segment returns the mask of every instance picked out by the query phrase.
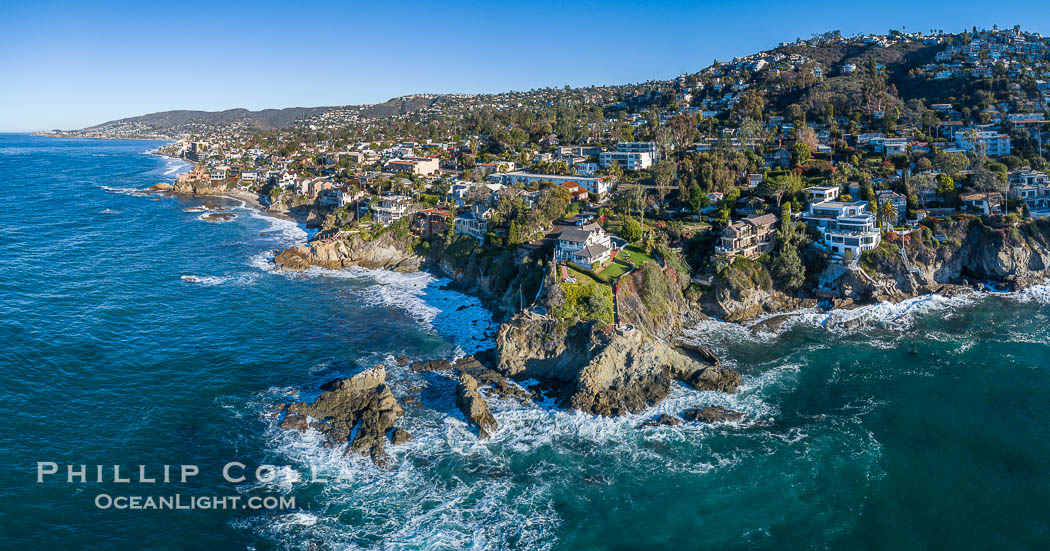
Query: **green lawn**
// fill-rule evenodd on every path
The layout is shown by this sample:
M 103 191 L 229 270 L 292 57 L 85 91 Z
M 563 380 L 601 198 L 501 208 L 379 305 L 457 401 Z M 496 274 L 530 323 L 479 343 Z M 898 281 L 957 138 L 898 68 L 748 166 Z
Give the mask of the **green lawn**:
M 590 275 L 586 273 L 580 271 L 574 268 L 570 265 L 568 265 L 568 274 L 576 279 L 578 284 L 583 283 L 585 284 L 590 283 L 606 283 L 596 279 Z
M 644 263 L 648 261 L 657 262 L 656 258 L 651 255 L 645 253 L 644 248 L 636 244 L 631 244 L 624 248 L 624 249 L 617 257 L 617 259 L 626 261 L 628 258 L 633 262 L 636 267 L 639 267 Z M 629 252 L 629 257 L 627 256 L 624 254 Z
M 630 270 L 630 266 L 623 263 L 614 261 L 603 270 L 596 275 L 603 281 L 607 283 L 612 283 L 617 278 Z

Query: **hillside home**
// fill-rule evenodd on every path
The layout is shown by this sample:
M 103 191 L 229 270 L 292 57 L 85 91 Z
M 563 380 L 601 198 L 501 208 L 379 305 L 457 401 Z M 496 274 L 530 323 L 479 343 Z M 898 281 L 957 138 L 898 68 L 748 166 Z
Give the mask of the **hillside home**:
M 831 201 L 810 203 L 808 211 L 802 214 L 804 221 L 820 231 L 822 244 L 833 253 L 844 253 L 848 251 L 857 257 L 861 252 L 876 248 L 881 240 L 881 234 L 877 228 L 874 214 L 868 211 L 868 202 L 864 201 L 847 202 Z
M 597 263 L 602 263 L 609 260 L 616 244 L 600 225 L 593 223 L 582 226 L 567 229 L 558 234 L 556 241 L 555 260 L 561 262 L 570 262 L 583 269 L 590 270 Z
M 493 213 L 493 208 L 484 205 L 475 203 L 471 206 L 471 210 L 455 218 L 454 225 L 454 230 L 456 234 L 468 235 L 476 239 L 480 242 L 483 242 L 488 229 L 489 222 Z
M 967 213 L 980 215 L 1001 214 L 1001 195 L 997 193 L 968 193 L 959 196 L 960 204 L 960 210 Z
M 778 220 L 772 213 L 762 215 L 752 215 L 728 225 L 722 232 L 719 243 L 715 248 L 717 255 L 729 258 L 739 255 L 748 258 L 753 258 L 771 252 L 774 246 L 774 233 L 773 228 Z
M 397 221 L 404 217 L 408 212 L 411 205 L 411 200 L 404 196 L 397 195 L 391 196 L 381 197 L 370 205 L 372 211 L 377 222 L 385 226 Z

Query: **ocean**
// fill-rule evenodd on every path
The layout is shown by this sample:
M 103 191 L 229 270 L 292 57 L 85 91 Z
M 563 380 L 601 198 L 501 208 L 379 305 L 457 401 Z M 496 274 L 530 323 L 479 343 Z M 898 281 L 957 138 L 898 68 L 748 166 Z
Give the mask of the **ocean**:
M 446 289 L 440 277 L 359 269 L 283 274 L 267 265 L 274 250 L 307 240 L 306 228 L 253 211 L 234 200 L 177 198 L 135 193 L 186 168 L 185 163 L 145 153 L 162 142 L 75 140 L 0 134 L 0 187 L 7 202 L 0 224 L 0 394 L 8 422 L 0 433 L 0 547 L 15 549 L 799 549 L 1029 549 L 1050 547 L 1050 287 L 950 299 L 930 297 L 839 312 L 803 311 L 774 334 L 755 334 L 739 325 L 710 322 L 687 330 L 744 375 L 740 393 L 727 395 L 676 387 L 668 400 L 642 414 L 610 420 L 557 409 L 548 404 L 491 403 L 501 427 L 490 441 L 478 441 L 454 406 L 454 381 L 441 374 L 418 374 L 393 360 L 451 358 L 489 347 L 497 325 L 476 299 Z M 321 383 L 384 362 L 397 393 L 420 390 L 399 424 L 415 436 L 412 442 L 393 448 L 386 469 L 324 445 L 315 435 L 281 431 L 272 412 L 277 403 L 317 396 Z M 176 510 L 99 508 L 100 496 L 272 496 L 295 498 L 295 508 Z M 714 403 L 748 413 L 745 421 L 729 425 L 638 428 L 649 417 Z M 194 465 L 200 474 L 170 483 L 139 481 L 139 464 L 154 478 L 164 465 Z M 221 470 L 230 463 L 274 466 L 263 480 L 224 481 Z M 234 220 L 209 223 L 202 209 L 227 208 Z M 87 482 L 67 481 L 67 465 L 87 465 Z M 135 480 L 113 482 L 113 464 Z M 40 464 L 55 464 L 59 474 L 39 475 Z M 95 481 L 95 465 L 104 465 L 104 481 Z

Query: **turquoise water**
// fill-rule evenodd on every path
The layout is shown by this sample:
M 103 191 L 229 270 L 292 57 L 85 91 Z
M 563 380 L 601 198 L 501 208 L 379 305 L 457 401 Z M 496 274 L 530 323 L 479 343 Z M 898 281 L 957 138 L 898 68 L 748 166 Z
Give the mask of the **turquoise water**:
M 269 410 L 278 402 L 315 395 L 322 382 L 395 357 L 428 358 L 458 355 L 484 347 L 495 326 L 476 300 L 442 289 L 444 282 L 431 276 L 356 270 L 291 276 L 272 272 L 266 262 L 273 250 L 307 239 L 304 229 L 226 202 L 238 218 L 223 224 L 202 221 L 197 200 L 144 196 L 128 192 L 172 177 L 182 164 L 143 153 L 159 143 L 52 139 L 0 134 L 0 185 L 6 200 L 0 244 L 0 392 L 7 422 L 0 434 L 0 547 L 51 549 L 234 548 L 279 549 L 842 549 L 1045 549 L 1050 542 L 1050 289 L 964 299 L 928 299 L 833 314 L 806 312 L 773 337 L 718 323 L 690 328 L 744 375 L 744 389 L 732 397 L 677 388 L 669 400 L 642 416 L 602 420 L 535 405 L 493 404 L 502 428 L 490 442 L 477 442 L 452 404 L 452 380 L 393 367 L 389 374 L 400 394 L 423 388 L 401 422 L 416 440 L 396 449 L 389 470 L 324 447 L 314 437 L 279 431 Z M 296 498 L 295 510 L 99 510 L 93 500 L 99 495 L 278 495 Z M 67 483 L 58 475 L 36 483 L 38 461 L 94 465 L 199 465 L 200 474 L 184 484 Z M 734 426 L 637 429 L 649 415 L 717 403 L 749 413 L 749 421 Z M 223 481 L 220 469 L 229 462 L 279 465 L 277 480 L 268 483 Z M 310 470 L 337 481 L 310 481 Z

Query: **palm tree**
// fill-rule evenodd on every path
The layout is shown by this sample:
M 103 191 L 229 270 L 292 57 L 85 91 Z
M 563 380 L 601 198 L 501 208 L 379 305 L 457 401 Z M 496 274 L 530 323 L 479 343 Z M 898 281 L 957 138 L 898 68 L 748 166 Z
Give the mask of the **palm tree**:
M 877 211 L 877 215 L 880 222 L 880 227 L 885 228 L 886 222 L 890 221 L 894 221 L 897 219 L 898 215 L 897 209 L 893 202 L 887 200 L 878 205 Z

